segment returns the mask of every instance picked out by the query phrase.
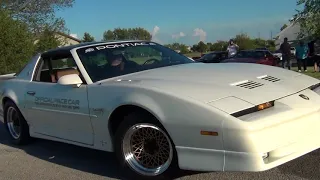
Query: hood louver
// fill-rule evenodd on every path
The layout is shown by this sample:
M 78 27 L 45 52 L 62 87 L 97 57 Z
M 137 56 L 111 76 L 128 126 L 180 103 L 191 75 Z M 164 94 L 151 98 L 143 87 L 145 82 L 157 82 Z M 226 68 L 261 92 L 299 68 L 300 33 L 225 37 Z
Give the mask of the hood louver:
M 230 85 L 232 86 L 236 86 L 248 89 L 253 89 L 264 85 L 264 84 L 252 81 L 247 80 L 245 81 L 237 82 Z
M 256 78 L 260 79 L 265 80 L 267 81 L 274 82 L 280 81 L 280 79 L 272 76 L 266 75 L 262 76 Z

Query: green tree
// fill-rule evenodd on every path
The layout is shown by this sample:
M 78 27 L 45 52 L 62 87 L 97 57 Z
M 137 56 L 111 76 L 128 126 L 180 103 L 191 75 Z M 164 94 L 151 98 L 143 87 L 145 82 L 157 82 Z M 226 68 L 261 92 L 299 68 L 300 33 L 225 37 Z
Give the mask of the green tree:
M 239 50 L 244 50 L 251 49 L 255 48 L 254 40 L 253 42 L 252 40 L 247 34 L 243 33 L 236 35 L 236 37 L 234 39 L 235 43 L 239 46 Z
M 251 40 L 253 43 L 251 48 L 257 48 L 266 47 L 267 45 L 267 41 L 263 39 L 259 38 L 254 38 L 256 39 L 251 39 Z
M 109 30 L 105 32 L 104 32 L 103 36 L 103 40 L 106 41 L 115 40 L 116 39 L 114 35 L 113 31 Z
M 41 32 L 48 28 L 52 31 L 58 31 L 65 32 L 68 30 L 65 26 L 65 21 L 61 18 L 55 17 L 55 12 L 62 9 L 72 7 L 74 0 L 0 0 L 0 8 L 10 11 L 13 18 L 24 22 L 28 24 L 29 29 L 37 36 L 41 34 Z
M 207 50 L 210 51 L 211 51 L 213 44 L 214 43 L 208 42 L 207 41 L 206 47 L 207 45 Z
M 274 40 L 268 40 L 266 41 L 267 47 L 270 51 L 275 51 L 276 49 L 276 44 Z
M 62 43 L 57 37 L 56 39 L 55 32 L 52 31 L 48 29 L 45 29 L 41 34 L 36 42 L 35 46 L 36 50 L 36 52 L 42 52 L 59 47 Z
M 130 35 L 132 34 L 129 34 L 129 29 L 122 28 L 124 29 L 119 28 L 115 28 L 113 31 L 113 33 L 116 39 L 119 40 L 128 40 Z
M 202 53 L 207 51 L 207 45 L 202 41 L 200 41 L 197 46 L 198 48 L 198 52 L 201 52 Z
M 297 5 L 299 6 L 303 6 L 303 10 L 297 10 L 297 14 L 295 14 L 294 19 L 295 21 L 299 23 L 301 28 L 300 37 L 301 38 L 308 36 L 315 38 L 319 38 L 320 36 L 320 0 L 297 0 Z
M 188 47 L 186 45 L 182 44 L 179 50 L 181 50 L 179 51 L 183 54 L 189 53 Z
M 32 34 L 28 31 L 28 27 L 25 23 L 12 19 L 8 12 L 0 9 L 0 43 L 0 70 L 0 74 L 4 74 L 17 72 L 21 68 L 27 63 L 33 54 L 34 51 L 33 46 Z
M 83 40 L 81 41 L 86 42 L 91 42 L 95 41 L 94 37 L 89 34 L 90 33 L 85 32 L 83 38 Z
M 226 49 L 228 45 L 228 43 L 229 42 L 220 40 L 216 42 L 211 45 L 210 50 L 211 51 L 222 51 L 226 50 Z
M 143 28 L 139 27 L 135 28 L 134 28 L 128 31 L 129 35 L 129 39 L 142 40 L 151 40 L 152 38 L 152 34 L 151 36 L 150 32 Z
M 286 24 L 285 24 L 279 29 L 282 31 L 287 27 L 289 26 Z
M 163 45 L 174 50 L 178 50 L 181 52 L 179 53 L 185 54 L 189 52 L 188 47 L 187 45 L 178 43 L 172 43 L 174 44 L 169 44 Z
M 197 44 L 194 44 L 191 48 L 192 51 L 197 52 L 198 52 L 198 48 Z
M 135 28 L 116 28 L 113 30 L 109 30 L 104 32 L 103 36 L 103 40 L 105 41 L 114 40 L 151 40 L 152 36 L 151 36 L 150 32 L 149 32 L 143 28 L 139 27 Z

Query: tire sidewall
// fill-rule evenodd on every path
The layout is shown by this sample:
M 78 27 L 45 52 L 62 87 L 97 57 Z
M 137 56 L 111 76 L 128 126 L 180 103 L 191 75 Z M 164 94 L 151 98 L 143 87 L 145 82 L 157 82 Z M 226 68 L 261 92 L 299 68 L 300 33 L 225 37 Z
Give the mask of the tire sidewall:
M 4 109 L 3 118 L 4 120 L 4 124 L 5 128 L 9 134 L 10 138 L 10 139 L 13 143 L 18 145 L 25 144 L 30 140 L 29 129 L 29 127 L 21 113 L 17 106 L 13 103 L 14 102 L 9 101 L 7 102 L 6 102 L 3 109 Z M 20 126 L 20 135 L 18 139 L 13 138 L 8 127 L 7 122 L 7 112 L 10 107 L 13 107 L 16 111 L 18 113 Z
M 158 120 L 151 116 L 145 113 L 139 113 L 135 112 L 131 114 L 127 115 L 120 125 L 117 131 L 114 139 L 114 143 L 115 151 L 118 161 L 120 165 L 123 169 L 125 173 L 124 173 L 126 177 L 130 177 L 130 179 L 151 180 L 149 179 L 155 180 L 159 180 L 168 179 L 177 168 L 177 156 L 173 141 L 171 139 L 169 135 L 165 129 L 158 121 Z M 129 128 L 140 123 L 145 123 L 154 125 L 161 129 L 169 138 L 171 142 L 170 141 L 173 151 L 173 155 L 171 163 L 167 170 L 163 173 L 159 175 L 155 176 L 143 176 L 136 172 L 129 166 L 124 158 L 124 156 L 122 148 L 122 142 L 125 134 Z

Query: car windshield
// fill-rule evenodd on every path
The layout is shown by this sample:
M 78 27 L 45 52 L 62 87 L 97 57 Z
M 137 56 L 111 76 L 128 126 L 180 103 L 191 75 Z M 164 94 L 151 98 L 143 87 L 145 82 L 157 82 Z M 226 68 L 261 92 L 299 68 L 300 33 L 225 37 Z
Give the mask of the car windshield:
M 190 63 L 196 63 L 185 56 L 178 53 L 168 48 L 153 42 L 138 42 L 132 42 L 108 44 L 99 45 L 95 45 L 78 49 L 77 53 L 84 67 L 88 73 L 93 82 L 118 76 L 137 72 L 151 69 L 175 65 Z

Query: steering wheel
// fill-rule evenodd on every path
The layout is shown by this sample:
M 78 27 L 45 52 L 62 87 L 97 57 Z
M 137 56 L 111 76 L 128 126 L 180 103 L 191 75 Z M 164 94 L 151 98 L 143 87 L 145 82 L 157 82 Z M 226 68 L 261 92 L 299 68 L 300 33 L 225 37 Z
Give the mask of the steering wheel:
M 157 63 L 161 62 L 157 59 L 154 58 L 150 59 L 144 62 L 143 65 L 147 64 L 149 62 L 159 62 Z

